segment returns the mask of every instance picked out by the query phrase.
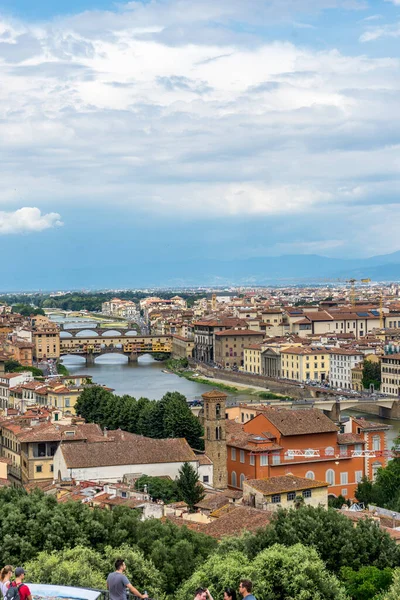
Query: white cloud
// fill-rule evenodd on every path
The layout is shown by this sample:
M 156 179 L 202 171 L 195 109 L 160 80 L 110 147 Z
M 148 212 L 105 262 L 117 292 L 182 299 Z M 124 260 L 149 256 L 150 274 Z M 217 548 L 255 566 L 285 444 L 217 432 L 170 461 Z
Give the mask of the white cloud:
M 24 207 L 13 212 L 0 211 L 0 235 L 21 233 L 36 232 L 42 231 L 53 227 L 62 226 L 61 218 L 58 213 L 48 213 L 42 215 L 40 209 L 33 207 Z

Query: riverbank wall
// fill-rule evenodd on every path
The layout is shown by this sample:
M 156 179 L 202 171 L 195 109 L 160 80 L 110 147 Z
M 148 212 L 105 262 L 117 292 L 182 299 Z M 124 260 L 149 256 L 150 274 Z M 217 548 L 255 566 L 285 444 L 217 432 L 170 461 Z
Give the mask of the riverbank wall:
M 263 387 L 268 391 L 285 396 L 289 396 L 293 398 L 300 399 L 309 398 L 309 391 L 298 385 L 289 383 L 285 381 L 280 382 L 266 377 L 245 373 L 226 371 L 220 369 L 216 369 L 200 363 L 195 363 L 193 366 L 199 374 L 201 374 L 211 378 L 215 378 L 223 380 L 227 382 L 236 383 L 245 386 L 251 385 Z

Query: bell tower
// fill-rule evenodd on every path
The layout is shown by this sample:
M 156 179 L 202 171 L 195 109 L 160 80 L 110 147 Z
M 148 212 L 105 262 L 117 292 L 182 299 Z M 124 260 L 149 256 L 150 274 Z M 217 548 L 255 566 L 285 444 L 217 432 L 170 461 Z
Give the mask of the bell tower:
M 222 391 L 212 390 L 201 395 L 204 401 L 204 429 L 205 449 L 207 456 L 213 461 L 213 487 L 221 489 L 227 488 L 227 459 L 226 436 L 226 421 L 225 412 L 227 395 Z

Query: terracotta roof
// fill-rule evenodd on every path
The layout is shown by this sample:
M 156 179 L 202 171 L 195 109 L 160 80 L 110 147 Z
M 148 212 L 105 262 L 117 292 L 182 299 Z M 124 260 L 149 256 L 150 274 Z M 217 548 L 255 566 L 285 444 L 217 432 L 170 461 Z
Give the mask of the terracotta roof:
M 214 494 L 209 494 L 200 502 L 196 504 L 196 507 L 201 509 L 213 511 L 222 507 L 229 503 L 229 499 L 222 493 L 212 493 Z
M 280 432 L 284 436 L 337 432 L 338 428 L 332 420 L 317 409 L 312 408 L 293 410 L 276 407 L 265 407 L 256 411 L 263 414 Z
M 258 336 L 263 338 L 264 335 L 263 332 L 251 330 L 249 329 L 242 329 L 238 330 L 234 329 L 229 329 L 227 330 L 215 332 L 215 336 L 239 336 L 237 337 L 244 336 Z
M 291 347 L 283 348 L 281 351 L 282 354 L 288 354 L 309 355 L 329 355 L 330 351 L 326 349 L 305 347 Z
M 231 317 L 219 318 L 215 318 L 215 316 L 210 316 L 209 318 L 205 317 L 198 321 L 193 322 L 194 327 L 195 326 L 222 327 L 245 326 L 246 322 L 243 319 Z
M 361 417 L 356 418 L 352 417 L 353 421 L 354 422 L 361 428 L 365 430 L 388 430 L 391 428 L 390 425 L 382 424 L 384 423 L 372 422 L 367 420 Z
M 275 494 L 314 488 L 328 487 L 328 483 L 290 475 L 273 477 L 267 479 L 255 479 L 245 480 L 245 483 L 251 487 L 259 491 L 265 495 Z
M 257 350 L 261 351 L 262 349 L 262 345 L 260 344 L 251 344 L 247 346 L 244 346 L 244 349 Z
M 219 391 L 214 389 L 208 392 L 204 392 L 206 393 L 202 394 L 202 397 L 206 399 L 219 398 L 227 398 L 227 394 L 222 391 Z
M 186 527 L 191 530 L 195 531 L 199 533 L 205 533 L 205 528 L 206 530 L 207 525 L 203 523 L 197 523 L 193 521 L 185 520 L 181 517 L 177 517 L 172 515 L 167 515 L 162 519 L 163 521 L 167 520 L 180 527 Z
M 213 464 L 211 459 L 205 454 L 197 454 L 196 452 L 196 458 L 198 459 L 199 463 L 199 465 L 211 465 Z
M 254 452 L 266 452 L 278 450 L 282 450 L 282 447 L 277 444 L 272 442 L 270 436 L 262 434 L 258 435 L 247 432 L 243 429 L 243 425 L 231 420 L 227 420 L 226 423 L 227 441 L 227 445 L 235 448 L 244 449 Z
M 221 516 L 205 526 L 203 532 L 220 540 L 223 536 L 230 536 L 239 535 L 244 531 L 255 531 L 268 525 L 272 517 L 272 513 L 263 510 L 242 506 L 237 506 L 231 511 Z
M 366 443 L 362 436 L 358 434 L 350 433 L 342 433 L 344 434 L 339 433 L 338 436 L 338 444 L 342 445 L 359 444 L 364 444 Z
M 74 441 L 73 443 L 79 443 L 79 440 L 85 440 L 104 439 L 103 433 L 98 425 L 94 424 L 64 425 L 60 425 L 48 422 L 29 427 L 20 427 L 18 434 L 18 438 L 20 442 L 33 442 L 71 440 L 78 440 L 78 442 Z M 75 435 L 67 437 L 69 431 L 73 431 Z M 7 425 L 1 425 L 7 427 Z
M 107 431 L 107 437 L 100 442 L 84 443 L 66 441 L 60 446 L 67 468 L 92 468 L 106 466 L 162 463 L 175 462 L 193 462 L 197 458 L 184 438 L 158 439 L 149 438 L 119 430 Z

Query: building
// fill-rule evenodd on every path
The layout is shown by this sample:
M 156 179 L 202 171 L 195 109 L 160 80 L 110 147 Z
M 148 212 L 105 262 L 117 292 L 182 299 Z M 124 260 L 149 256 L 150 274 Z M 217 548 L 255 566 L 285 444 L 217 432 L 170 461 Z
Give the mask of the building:
M 31 372 L 27 371 L 28 372 L 14 373 L 0 373 L 0 408 L 3 412 L 10 406 L 10 396 L 12 389 L 24 383 L 32 380 L 33 376 Z
M 40 361 L 43 359 L 58 359 L 60 356 L 60 332 L 57 325 L 45 317 L 38 318 L 39 317 L 35 317 L 33 333 L 33 342 L 34 346 L 33 351 L 33 356 L 36 361 Z
M 400 396 L 400 353 L 395 353 L 381 356 L 381 393 L 391 396 Z
M 226 434 L 226 422 L 225 415 L 227 395 L 223 392 L 216 390 L 212 390 L 202 395 L 204 403 L 203 414 L 203 418 L 205 437 L 205 452 L 213 464 L 213 487 L 219 489 L 224 489 L 228 486 L 227 473 L 227 457 Z
M 386 433 L 390 428 L 390 426 L 375 422 L 371 422 L 361 417 L 352 417 L 345 425 L 345 434 L 352 435 L 362 435 L 365 442 L 364 449 L 366 453 L 371 455 L 365 458 L 365 463 L 364 468 L 366 477 L 371 480 L 375 480 L 376 474 L 379 468 L 384 468 L 387 464 L 387 440 Z
M 178 335 L 173 335 L 172 340 L 172 354 L 173 358 L 177 359 L 182 358 L 186 358 L 188 359 L 193 358 L 195 344 L 193 338 L 188 338 Z
M 243 481 L 243 503 L 255 508 L 273 511 L 282 508 L 293 508 L 299 497 L 304 504 L 316 507 L 321 506 L 327 509 L 328 505 L 328 483 L 290 475 L 285 475 L 266 479 L 251 479 Z
M 212 316 L 193 322 L 194 334 L 194 340 L 195 344 L 194 355 L 195 359 L 207 363 L 214 362 L 215 354 L 215 334 L 218 332 L 235 328 L 240 328 L 245 329 L 247 325 L 245 320 L 233 317 L 216 318 L 217 317 Z
M 328 482 L 329 486 L 328 492 L 332 495 L 353 498 L 357 485 L 365 474 L 372 471 L 372 465 L 378 458 L 373 453 L 365 452 L 368 443 L 363 430 L 341 434 L 335 423 L 317 409 L 306 409 L 292 410 L 275 407 L 256 409 L 256 417 L 243 424 L 227 420 L 228 480 L 229 486 L 235 489 L 243 489 L 243 482 L 247 479 L 263 479 L 290 474 L 309 479 Z M 375 424 L 381 433 L 381 437 L 385 438 L 386 425 Z M 381 452 L 379 459 L 381 465 L 385 465 L 387 460 Z
M 243 370 L 246 372 L 252 373 L 260 375 L 262 374 L 262 358 L 261 360 L 262 352 L 262 344 L 251 344 L 244 347 L 244 363 Z
M 330 351 L 325 349 L 305 347 L 292 347 L 281 349 L 281 367 L 282 377 L 301 382 L 309 380 L 320 381 L 325 381 L 329 375 L 330 355 Z
M 263 341 L 264 335 L 260 332 L 247 329 L 228 329 L 230 330 L 220 331 L 215 333 L 215 349 L 214 362 L 219 366 L 223 368 L 237 369 L 244 366 L 244 348 L 254 344 L 259 344 Z
M 363 360 L 364 356 L 362 352 L 355 350 L 335 348 L 330 350 L 330 357 L 329 380 L 331 387 L 339 388 L 344 390 L 351 389 L 353 384 L 352 377 L 352 369 L 354 369 L 359 362 Z
M 363 376 L 363 362 L 356 364 L 351 370 L 352 385 L 352 389 L 356 391 L 361 392 L 363 389 L 363 382 L 362 384 Z
M 119 430 L 105 431 L 101 439 L 94 441 L 71 442 L 66 440 L 59 446 L 54 456 L 54 470 L 55 476 L 59 481 L 73 479 L 80 481 L 84 480 L 113 482 L 122 481 L 125 475 L 134 474 L 138 477 L 144 474 L 151 476 L 167 476 L 174 480 L 185 462 L 191 464 L 197 471 L 199 467 L 199 460 L 184 438 L 158 439 L 149 438 Z
M 261 369 L 262 375 L 273 378 L 277 378 L 281 377 L 281 355 L 279 350 L 271 348 L 265 348 L 261 353 Z

